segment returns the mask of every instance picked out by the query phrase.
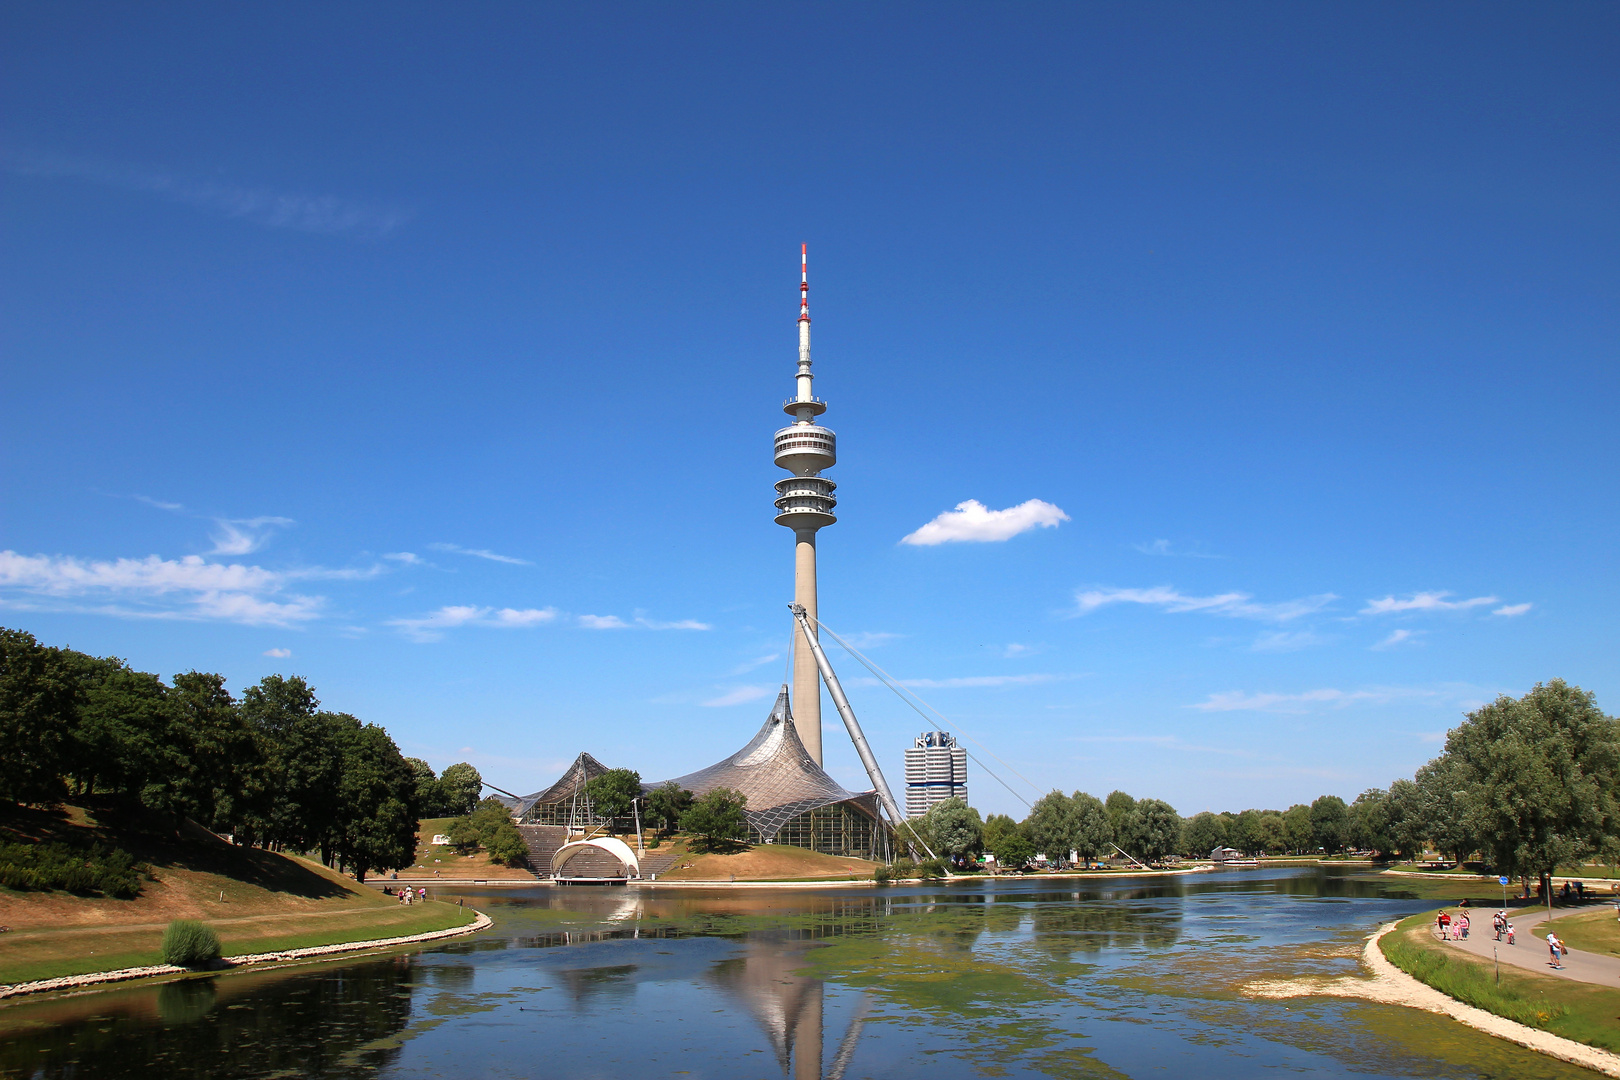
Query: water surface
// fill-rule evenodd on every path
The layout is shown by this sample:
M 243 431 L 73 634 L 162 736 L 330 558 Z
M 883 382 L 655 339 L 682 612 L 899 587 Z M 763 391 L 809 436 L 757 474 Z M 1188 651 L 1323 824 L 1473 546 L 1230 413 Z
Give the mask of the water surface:
M 1303 1077 L 1586 1078 L 1592 1075 L 1416 1010 L 1340 999 L 1250 1000 L 1238 988 L 1251 978 L 1354 972 L 1362 939 L 1381 923 L 1433 905 L 1400 880 L 1302 867 L 1170 878 L 986 881 L 869 889 L 641 890 L 579 887 L 456 893 L 496 918 L 494 930 L 427 950 L 263 972 L 214 976 L 0 1008 L 0 1076 L 9 1078 L 448 1077 L 930 1078 L 985 1077 Z

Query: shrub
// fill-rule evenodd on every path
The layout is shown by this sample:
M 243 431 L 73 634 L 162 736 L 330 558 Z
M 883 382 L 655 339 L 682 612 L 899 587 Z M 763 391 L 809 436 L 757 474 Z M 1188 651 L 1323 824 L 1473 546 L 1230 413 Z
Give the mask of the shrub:
M 167 926 L 162 943 L 162 952 L 165 963 L 177 966 L 193 967 L 208 963 L 219 958 L 221 954 L 221 946 L 217 936 L 207 925 L 191 920 L 174 920 Z
M 893 873 L 890 867 L 880 865 L 874 869 L 873 875 L 873 879 L 877 884 L 884 885 L 889 884 L 893 877 Z
M 78 894 L 100 893 L 116 899 L 132 899 L 140 893 L 141 873 L 132 855 L 121 849 L 108 849 L 98 844 L 87 849 L 57 842 L 34 844 L 0 843 L 0 885 L 21 890 L 62 890 Z
M 893 878 L 897 880 L 905 880 L 915 877 L 917 872 L 917 865 L 909 858 L 899 858 L 890 867 Z
M 656 849 L 660 846 L 661 841 L 659 835 L 655 832 L 646 842 L 646 846 L 649 850 Z
M 924 879 L 933 879 L 942 878 L 946 872 L 943 862 L 937 858 L 930 858 L 917 863 L 917 874 Z
M 518 865 L 526 861 L 528 853 L 527 845 L 510 821 L 501 821 L 484 840 L 484 846 L 492 861 L 510 866 Z

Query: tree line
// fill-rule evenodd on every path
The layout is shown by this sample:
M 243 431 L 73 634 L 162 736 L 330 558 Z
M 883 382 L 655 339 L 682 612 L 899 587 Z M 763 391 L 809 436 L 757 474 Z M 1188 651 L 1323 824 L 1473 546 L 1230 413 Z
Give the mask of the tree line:
M 152 814 L 177 826 L 188 819 L 246 845 L 319 854 L 325 865 L 346 868 L 362 879 L 367 872 L 405 867 L 414 862 L 417 820 L 427 811 L 445 816 L 469 813 L 476 803 L 483 783 L 471 764 L 452 765 L 438 778 L 424 761 L 404 758 L 384 729 L 346 713 L 323 710 L 312 688 L 298 676 L 270 675 L 233 698 L 221 675 L 189 670 L 167 682 L 119 660 L 41 644 L 24 630 L 0 629 L 0 799 L 43 806 L 82 800 Z
M 1180 817 L 1168 803 L 1115 791 L 1103 799 L 1078 791 L 1069 796 L 1056 790 L 1038 799 L 1022 821 L 994 813 L 985 819 L 959 799 L 943 802 L 906 826 L 939 854 L 962 865 L 988 851 L 1003 867 L 1020 868 L 1039 853 L 1066 862 L 1071 851 L 1087 862 L 1117 849 L 1150 863 L 1178 854 L 1202 858 L 1224 846 L 1249 856 L 1362 851 L 1387 859 L 1420 857 L 1428 845 L 1461 863 L 1476 855 L 1496 873 L 1546 882 L 1556 868 L 1596 854 L 1620 862 L 1620 721 L 1602 714 L 1590 693 L 1556 679 L 1517 699 L 1506 696 L 1470 713 L 1447 736 L 1445 751 L 1410 777 L 1362 793 L 1352 803 L 1332 794 L 1284 810 L 1254 809 Z

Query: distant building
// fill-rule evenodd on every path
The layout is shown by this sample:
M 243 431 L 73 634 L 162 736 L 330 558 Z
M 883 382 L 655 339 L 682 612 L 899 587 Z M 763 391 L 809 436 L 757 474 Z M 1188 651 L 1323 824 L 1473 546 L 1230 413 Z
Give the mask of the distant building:
M 954 797 L 967 801 L 967 756 L 951 734 L 942 731 L 920 733 L 912 747 L 905 750 L 906 815 L 913 818 L 922 816 L 935 804 Z

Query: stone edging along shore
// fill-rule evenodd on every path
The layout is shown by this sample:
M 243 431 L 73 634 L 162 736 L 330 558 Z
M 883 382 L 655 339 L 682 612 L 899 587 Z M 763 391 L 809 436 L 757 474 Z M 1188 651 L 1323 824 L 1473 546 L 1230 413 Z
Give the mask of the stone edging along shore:
M 292 960 L 425 942 L 475 933 L 493 925 L 490 917 L 474 909 L 477 919 L 464 926 L 409 936 L 317 946 L 267 953 L 242 955 L 225 959 L 217 970 L 228 970 L 254 964 Z M 165 964 L 62 977 L 0 986 L 0 999 L 34 993 L 82 988 L 94 985 L 165 975 L 198 973 L 195 969 Z
M 1546 1055 L 1594 1070 L 1606 1076 L 1620 1078 L 1620 1055 L 1528 1026 L 1463 1003 L 1426 984 L 1396 967 L 1383 954 L 1378 945 L 1383 936 L 1397 929 L 1392 922 L 1369 937 L 1362 951 L 1362 962 L 1372 972 L 1373 978 L 1346 977 L 1263 981 L 1248 984 L 1241 989 L 1253 997 L 1277 999 L 1308 996 L 1338 996 L 1406 1006 L 1446 1015 L 1466 1025 Z

